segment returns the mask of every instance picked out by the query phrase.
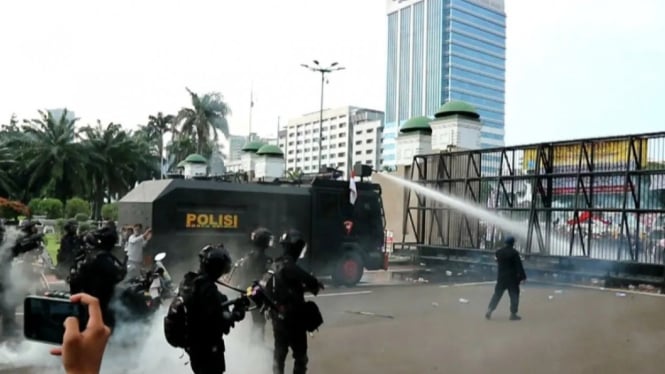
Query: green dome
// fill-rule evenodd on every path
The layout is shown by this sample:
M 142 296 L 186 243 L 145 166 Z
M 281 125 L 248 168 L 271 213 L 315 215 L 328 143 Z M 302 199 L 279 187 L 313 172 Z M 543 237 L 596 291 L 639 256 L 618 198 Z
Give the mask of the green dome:
M 189 154 L 184 161 L 184 163 L 204 164 L 207 164 L 207 159 L 201 155 L 197 154 Z
M 401 127 L 400 130 L 401 133 L 409 133 L 413 132 L 422 131 L 428 134 L 432 134 L 432 130 L 430 126 L 430 121 L 431 121 L 428 117 L 422 116 L 417 116 L 419 117 L 414 117 L 405 122 Z
M 263 145 L 257 152 L 257 155 L 272 156 L 283 156 L 283 152 L 278 146 L 274 145 L 266 144 L 267 145 Z
M 440 118 L 452 115 L 461 115 L 470 117 L 475 119 L 479 119 L 480 117 L 475 108 L 471 105 L 465 102 L 459 101 L 449 101 L 440 107 L 436 113 L 434 118 Z
M 242 149 L 243 152 L 256 152 L 265 144 L 259 141 L 253 141 L 245 144 Z

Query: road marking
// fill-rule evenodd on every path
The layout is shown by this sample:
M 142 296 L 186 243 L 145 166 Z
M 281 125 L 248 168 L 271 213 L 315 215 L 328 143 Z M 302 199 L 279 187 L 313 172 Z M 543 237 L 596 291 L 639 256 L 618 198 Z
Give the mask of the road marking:
M 354 295 L 369 294 L 373 292 L 369 290 L 366 291 L 357 291 L 347 292 L 329 293 L 319 294 L 318 297 L 335 296 L 347 296 Z M 307 295 L 308 298 L 314 297 L 314 295 Z
M 483 282 L 477 282 L 461 283 L 457 283 L 450 285 L 443 285 L 439 286 L 440 288 L 457 287 L 471 286 L 484 285 L 494 284 L 496 282 L 492 281 L 487 281 Z
M 539 283 L 543 284 L 554 285 L 563 287 L 587 289 L 598 291 L 607 292 L 617 292 L 627 294 L 633 294 L 646 296 L 657 297 L 665 297 L 665 294 L 655 293 L 625 289 L 609 288 L 594 286 L 583 285 L 579 285 L 563 283 L 556 282 L 538 281 L 532 281 L 532 283 Z

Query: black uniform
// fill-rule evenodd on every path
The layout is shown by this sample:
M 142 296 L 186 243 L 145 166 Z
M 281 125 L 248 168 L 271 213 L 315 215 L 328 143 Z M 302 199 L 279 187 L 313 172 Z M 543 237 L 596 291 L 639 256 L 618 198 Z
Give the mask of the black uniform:
M 274 335 L 273 374 L 283 374 L 286 358 L 290 347 L 293 353 L 294 363 L 294 374 L 306 374 L 308 361 L 307 348 L 307 332 L 301 317 L 301 312 L 305 303 L 304 293 L 308 291 L 316 295 L 323 286 L 316 278 L 298 266 L 296 262 L 306 244 L 297 230 L 291 230 L 282 236 L 280 242 L 284 249 L 284 255 L 276 260 L 276 272 L 272 284 L 268 284 L 268 290 L 280 311 L 271 311 L 271 317 Z
M 222 304 L 229 299 L 218 291 L 215 281 L 224 274 L 229 272 L 231 268 L 231 260 L 227 251 L 221 246 L 205 246 L 200 254 L 201 268 L 193 281 L 193 294 L 187 305 L 187 325 L 189 345 L 186 350 L 190 358 L 192 370 L 195 374 L 219 374 L 225 372 L 225 348 L 223 336 L 229 333 L 235 322 L 244 319 L 244 309 L 235 307 L 232 313 Z
M 244 287 L 250 286 L 254 282 L 260 280 L 270 268 L 273 262 L 271 258 L 266 254 L 266 250 L 271 246 L 272 238 L 272 234 L 268 229 L 262 228 L 258 228 L 252 232 L 250 239 L 253 247 L 243 260 L 243 264 L 241 269 L 239 286 Z M 252 338 L 254 342 L 262 342 L 265 334 L 266 319 L 261 309 L 257 308 L 250 312 L 252 317 L 253 325 Z
M 66 277 L 74 263 L 74 259 L 77 257 L 78 253 L 82 248 L 82 240 L 76 235 L 77 225 L 75 221 L 70 221 L 64 226 L 65 235 L 61 238 L 60 245 L 57 255 L 57 267 L 58 275 L 62 277 Z
M 126 274 L 126 266 L 110 253 L 118 239 L 114 225 L 108 223 L 105 227 L 86 237 L 87 248 L 81 252 L 74 262 L 69 279 L 71 294 L 84 292 L 98 298 L 104 322 L 112 330 L 115 326 L 115 315 L 109 304 L 114 294 L 116 285 L 122 281 Z
M 20 227 L 21 233 L 18 239 L 12 248 L 4 253 L 0 252 L 0 313 L 2 316 L 2 332 L 3 336 L 13 336 L 17 335 L 17 325 L 15 319 L 15 313 L 17 305 L 17 301 L 6 297 L 5 293 L 9 291 L 10 280 L 9 277 L 11 270 L 13 259 L 22 254 L 38 248 L 42 242 L 43 234 L 37 232 L 34 222 L 26 221 Z M 0 225 L 0 247 L 4 242 L 5 233 L 4 226 Z
M 504 247 L 496 251 L 496 258 L 498 266 L 498 275 L 494 293 L 490 301 L 486 315 L 487 320 L 491 318 L 491 314 L 496 308 L 505 290 L 507 290 L 510 298 L 510 306 L 511 320 L 518 320 L 522 318 L 517 315 L 519 304 L 520 282 L 526 280 L 526 274 L 518 251 L 514 249 L 514 239 L 511 237 L 506 238 Z

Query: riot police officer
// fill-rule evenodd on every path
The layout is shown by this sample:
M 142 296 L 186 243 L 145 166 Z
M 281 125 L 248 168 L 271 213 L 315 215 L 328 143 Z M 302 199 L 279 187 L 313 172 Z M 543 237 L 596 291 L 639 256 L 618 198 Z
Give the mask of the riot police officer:
M 57 254 L 57 269 L 59 276 L 66 277 L 74 262 L 74 259 L 81 249 L 82 243 L 81 239 L 77 236 L 78 223 L 74 220 L 70 220 L 64 224 L 64 234 L 61 239 L 60 243 L 60 247 Z
M 6 284 L 11 267 L 11 262 L 12 258 L 11 253 L 7 248 L 3 248 L 5 236 L 5 228 L 1 219 L 0 221 L 0 315 L 2 318 L 2 336 L 10 336 L 16 334 L 16 330 L 14 310 L 5 302 L 6 298 L 4 294 L 6 289 Z
M 316 278 L 298 266 L 296 262 L 304 250 L 306 243 L 299 231 L 291 229 L 281 236 L 280 243 L 283 249 L 283 255 L 275 261 L 276 269 L 273 282 L 267 284 L 267 290 L 278 307 L 278 311 L 271 310 L 271 317 L 274 335 L 273 374 L 283 374 L 289 346 L 293 352 L 294 364 L 294 374 L 306 374 L 308 361 L 307 348 L 307 331 L 303 321 L 301 312 L 305 303 L 304 293 L 308 291 L 315 295 L 325 287 Z
M 118 240 L 117 231 L 113 222 L 107 221 L 102 228 L 86 235 L 84 239 L 86 247 L 75 259 L 69 277 L 70 290 L 71 294 L 86 293 L 98 298 L 102 312 L 105 325 L 112 329 L 115 325 L 115 315 L 109 305 L 115 290 L 115 286 L 123 280 L 126 274 L 126 266 L 111 253 Z
M 213 374 L 224 373 L 226 368 L 224 355 L 225 349 L 223 336 L 229 333 L 235 322 L 242 320 L 245 315 L 245 309 L 238 307 L 231 311 L 224 304 L 228 301 L 227 297 L 218 291 L 216 281 L 231 270 L 232 262 L 229 253 L 222 244 L 205 246 L 199 254 L 200 266 L 199 270 L 191 280 L 191 294 L 187 302 L 187 327 L 188 345 L 185 349 L 189 356 L 192 369 L 195 374 Z M 188 281 L 187 275 L 183 284 Z
M 4 242 L 5 236 L 5 231 L 4 226 L 0 224 L 0 247 L 2 250 L 0 253 L 0 313 L 2 316 L 2 332 L 3 336 L 17 336 L 17 326 L 15 320 L 15 311 L 19 300 L 15 300 L 7 295 L 10 289 L 10 274 L 13 259 L 24 253 L 31 251 L 40 247 L 42 243 L 43 234 L 39 232 L 36 221 L 25 220 L 19 226 L 19 235 L 14 244 L 11 248 L 1 248 L 7 244 Z
M 266 254 L 266 250 L 272 245 L 273 237 L 272 233 L 267 228 L 259 227 L 251 233 L 250 239 L 252 243 L 252 248 L 242 261 L 243 264 L 241 268 L 240 279 L 240 286 L 245 287 L 262 278 L 269 269 L 272 264 L 272 259 Z M 252 333 L 252 342 L 263 342 L 265 333 L 266 318 L 260 308 L 256 308 L 251 311 L 253 324 Z

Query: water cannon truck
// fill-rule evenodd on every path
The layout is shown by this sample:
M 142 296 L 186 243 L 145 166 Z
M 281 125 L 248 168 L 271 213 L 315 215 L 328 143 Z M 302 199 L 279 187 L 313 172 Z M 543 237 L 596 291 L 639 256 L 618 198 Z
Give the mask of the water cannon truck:
M 145 253 L 146 259 L 161 251 L 167 252 L 174 273 L 178 274 L 197 267 L 199 250 L 208 243 L 224 243 L 236 261 L 250 250 L 250 233 L 258 227 L 267 227 L 274 235 L 273 247 L 268 251 L 272 258 L 280 255 L 279 236 L 289 228 L 300 230 L 307 239 L 307 247 L 298 263 L 318 276 L 332 276 L 333 282 L 339 285 L 354 286 L 359 282 L 365 270 L 387 269 L 388 265 L 385 243 L 385 219 L 380 185 L 364 181 L 373 170 L 365 165 L 355 165 L 355 174 L 362 180 L 355 183 L 357 199 L 351 204 L 352 184 L 347 180 L 338 180 L 340 172 L 330 169 L 326 172 L 302 176 L 295 181 L 272 178 L 257 178 L 251 173 L 229 173 L 214 177 L 205 176 L 170 175 L 169 179 L 143 181 L 119 201 L 119 226 L 140 224 L 152 228 L 153 236 L 146 246 Z

